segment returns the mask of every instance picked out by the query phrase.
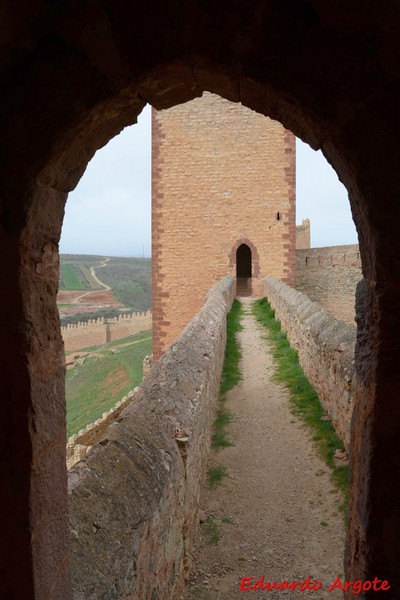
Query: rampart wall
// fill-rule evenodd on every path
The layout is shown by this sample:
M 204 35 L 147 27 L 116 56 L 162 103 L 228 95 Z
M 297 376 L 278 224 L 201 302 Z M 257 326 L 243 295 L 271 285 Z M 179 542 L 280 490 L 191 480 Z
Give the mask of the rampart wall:
M 152 313 L 150 309 L 149 311 L 129 314 L 123 314 L 111 319 L 102 318 L 76 324 L 70 324 L 64 327 L 60 327 L 66 351 L 78 350 L 82 348 L 103 344 L 107 342 L 123 338 L 152 328 Z
M 312 301 L 306 296 L 272 277 L 268 277 L 264 282 L 265 293 L 291 344 L 298 352 L 300 364 L 319 397 L 338 434 L 348 448 L 350 436 L 350 422 L 353 409 L 353 393 L 355 372 L 354 363 L 354 352 L 356 337 L 356 327 L 337 320 L 317 303 Z
M 82 459 L 91 449 L 93 445 L 99 442 L 108 427 L 118 418 L 120 414 L 133 400 L 140 387 L 136 387 L 130 391 L 110 409 L 102 414 L 102 416 L 94 422 L 87 425 L 86 427 L 70 437 L 67 442 L 67 468 L 69 469 Z
M 190 546 L 197 529 L 200 489 L 204 476 L 217 402 L 226 341 L 226 316 L 234 295 L 233 278 L 226 277 L 212 288 L 204 305 L 179 338 L 153 366 L 130 404 L 101 436 L 99 444 L 94 445 L 86 456 L 69 471 L 69 500 L 74 600 L 87 600 L 91 598 L 127 598 L 131 600 L 147 598 L 180 598 L 183 582 L 188 578 L 190 566 Z
M 312 300 L 318 302 L 337 319 L 341 319 L 350 324 L 354 324 L 355 308 L 355 292 L 357 284 L 362 278 L 361 261 L 358 245 L 336 246 L 296 250 L 297 269 L 296 278 L 296 289 L 304 293 Z
M 310 249 L 311 238 L 310 229 L 310 219 L 303 219 L 301 224 L 296 226 L 296 253 L 298 249 Z

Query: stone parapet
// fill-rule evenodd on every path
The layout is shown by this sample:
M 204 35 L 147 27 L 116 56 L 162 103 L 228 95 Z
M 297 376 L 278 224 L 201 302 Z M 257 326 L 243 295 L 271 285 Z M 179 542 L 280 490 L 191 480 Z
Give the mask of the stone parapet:
M 362 278 L 361 262 L 359 249 L 358 245 L 345 245 L 318 248 L 296 249 L 296 289 L 307 295 L 311 300 L 319 302 L 324 308 L 336 318 L 354 325 L 355 309 L 355 292 L 357 284 Z
M 67 468 L 70 469 L 86 455 L 95 443 L 99 441 L 102 435 L 112 422 L 116 420 L 120 413 L 131 403 L 140 387 L 135 387 L 134 390 L 130 391 L 109 410 L 93 423 L 88 424 L 85 429 L 81 429 L 78 433 L 71 436 L 67 442 Z
M 320 304 L 313 302 L 306 296 L 272 277 L 268 277 L 264 282 L 264 291 L 293 348 L 298 351 L 299 361 L 307 377 L 315 389 L 324 408 L 331 419 L 335 429 L 348 449 L 350 437 L 350 423 L 353 410 L 353 399 L 355 382 L 354 352 L 356 337 L 356 327 L 335 319 Z
M 160 599 L 178 598 L 189 575 L 191 542 L 197 530 L 200 488 L 205 476 L 206 460 L 210 445 L 213 421 L 215 416 L 226 341 L 226 315 L 232 303 L 234 292 L 233 278 L 226 277 L 212 288 L 203 307 L 183 332 L 179 339 L 153 366 L 136 394 L 135 399 L 104 432 L 99 441 L 84 458 L 69 471 L 69 503 L 72 558 L 72 576 L 75 600 L 90 600 L 100 598 Z

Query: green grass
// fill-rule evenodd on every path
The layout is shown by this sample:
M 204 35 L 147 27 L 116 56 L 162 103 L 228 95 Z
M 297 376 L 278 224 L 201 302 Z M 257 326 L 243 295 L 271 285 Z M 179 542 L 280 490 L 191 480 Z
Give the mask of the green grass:
M 192 594 L 197 598 L 198 598 L 202 600 L 211 600 L 211 598 L 208 591 L 201 585 L 197 585 L 197 586 L 190 588 Z
M 90 271 L 90 267 L 98 267 L 104 259 L 108 258 L 106 265 L 96 270 L 96 274 L 102 282 L 110 286 L 113 294 L 121 303 L 135 311 L 145 311 L 152 307 L 151 258 L 117 257 L 108 257 L 93 255 L 60 254 L 61 265 L 59 287 L 64 290 L 73 289 L 80 289 L 93 290 L 100 289 L 98 284 L 93 278 Z M 68 265 L 74 268 L 77 280 L 81 283 L 81 287 L 71 287 L 72 283 L 69 278 L 68 270 L 64 270 Z
M 231 311 L 227 314 L 227 339 L 220 389 L 220 395 L 219 404 L 213 430 L 212 444 L 215 450 L 234 445 L 226 436 L 226 427 L 232 420 L 232 413 L 225 407 L 226 399 L 226 393 L 236 385 L 238 384 L 242 377 L 239 367 L 239 363 L 241 355 L 240 347 L 237 338 L 237 333 L 243 329 L 240 323 L 242 312 L 242 305 L 236 298 L 232 305 Z
M 111 286 L 114 295 L 121 303 L 137 311 L 144 311 L 151 307 L 152 300 L 151 267 L 151 259 L 143 258 L 131 258 L 111 257 L 109 261 L 105 267 L 101 269 L 97 273 L 101 280 Z
M 128 392 L 141 382 L 142 378 L 143 359 L 145 355 L 151 354 L 152 340 L 148 332 L 144 332 L 113 342 L 85 350 L 87 351 L 94 350 L 93 354 L 89 355 L 82 364 L 68 370 L 66 376 L 67 418 L 67 431 L 68 437 L 98 419 Z M 111 348 L 115 348 L 119 351 L 111 354 Z
M 217 545 L 221 537 L 217 524 L 212 517 L 208 516 L 206 520 L 202 525 L 203 531 L 206 537 L 206 541 L 208 545 Z
M 219 467 L 214 467 L 209 469 L 207 473 L 207 484 L 210 488 L 214 488 L 220 484 L 223 478 L 227 475 L 227 471 L 226 467 L 222 466 L 217 466 Z
M 234 520 L 233 517 L 227 516 L 222 516 L 221 518 L 221 522 L 227 524 L 234 524 Z
M 64 284 L 64 288 L 62 289 L 69 290 L 79 290 L 84 289 L 84 286 L 77 274 L 73 264 L 61 264 L 62 277 Z
M 337 435 L 330 420 L 321 420 L 325 413 L 323 408 L 314 389 L 306 377 L 299 363 L 297 351 L 291 348 L 286 335 L 281 329 L 280 322 L 275 319 L 275 312 L 270 306 L 266 298 L 253 302 L 252 311 L 259 323 L 263 325 L 268 331 L 268 336 L 273 346 L 273 355 L 276 366 L 275 380 L 283 382 L 289 390 L 291 398 L 291 407 L 293 414 L 303 420 L 311 430 L 313 440 L 320 456 L 330 468 L 332 481 L 342 493 L 344 499 L 340 507 L 343 512 L 347 508 L 348 500 L 348 466 L 336 467 L 333 458 L 336 449 L 344 450 L 344 445 L 342 441 Z
M 214 422 L 214 426 L 212 440 L 212 446 L 216 449 L 232 446 L 234 444 L 226 437 L 226 426 L 231 422 L 233 418 L 231 413 L 224 405 L 226 399 L 225 397 L 220 399 L 219 407 L 217 412 L 217 416 Z
M 239 368 L 239 363 L 241 356 L 240 346 L 237 337 L 237 333 L 243 329 L 240 323 L 242 315 L 242 305 L 236 298 L 233 302 L 231 310 L 227 316 L 227 340 L 220 390 L 222 396 L 238 384 L 242 377 Z

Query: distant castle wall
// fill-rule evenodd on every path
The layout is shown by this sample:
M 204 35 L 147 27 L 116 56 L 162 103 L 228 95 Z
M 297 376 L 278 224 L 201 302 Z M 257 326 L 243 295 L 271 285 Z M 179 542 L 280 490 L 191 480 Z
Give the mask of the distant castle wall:
M 325 309 L 337 319 L 343 320 L 350 324 L 354 324 L 355 308 L 355 292 L 357 284 L 362 278 L 361 262 L 358 244 L 296 250 L 297 265 L 296 282 L 296 289 L 304 293 L 313 301 L 319 302 Z
M 152 328 L 152 313 L 150 309 L 149 311 L 129 314 L 123 314 L 111 319 L 102 318 L 76 324 L 70 324 L 64 327 L 60 327 L 66 351 L 79 350 L 79 349 L 102 344 L 129 336 Z
M 301 224 L 296 226 L 296 250 L 303 249 L 310 249 L 310 238 L 311 240 L 310 231 L 310 219 L 303 219 Z

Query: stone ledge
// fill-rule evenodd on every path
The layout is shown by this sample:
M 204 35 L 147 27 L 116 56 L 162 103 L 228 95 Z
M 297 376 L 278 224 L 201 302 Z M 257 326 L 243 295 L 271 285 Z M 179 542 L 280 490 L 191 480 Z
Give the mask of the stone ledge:
M 313 302 L 306 296 L 272 277 L 268 277 L 264 282 L 264 291 L 284 329 L 293 348 L 298 351 L 299 361 L 306 375 L 316 391 L 324 408 L 329 416 L 336 431 L 348 448 L 350 440 L 350 423 L 353 410 L 353 401 L 355 376 L 354 353 L 356 338 L 356 327 L 335 319 L 317 302 Z
M 75 600 L 127 597 L 133 600 L 152 596 L 162 598 L 178 597 L 189 574 L 190 562 L 189 550 L 198 525 L 200 486 L 205 474 L 205 466 L 211 439 L 212 425 L 215 415 L 226 342 L 226 315 L 232 303 L 234 287 L 232 278 L 226 277 L 209 291 L 205 304 L 177 341 L 154 365 L 138 391 L 135 399 L 103 434 L 98 444 L 69 473 L 69 501 L 72 556 L 72 575 Z
M 136 387 L 120 400 L 109 410 L 103 413 L 102 416 L 93 423 L 88 424 L 85 429 L 80 430 L 77 434 L 72 435 L 67 442 L 67 469 L 71 468 L 84 457 L 94 444 L 100 440 L 102 435 L 112 422 L 116 420 L 122 411 L 131 403 L 140 387 Z

